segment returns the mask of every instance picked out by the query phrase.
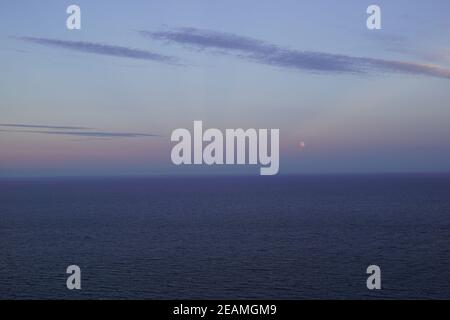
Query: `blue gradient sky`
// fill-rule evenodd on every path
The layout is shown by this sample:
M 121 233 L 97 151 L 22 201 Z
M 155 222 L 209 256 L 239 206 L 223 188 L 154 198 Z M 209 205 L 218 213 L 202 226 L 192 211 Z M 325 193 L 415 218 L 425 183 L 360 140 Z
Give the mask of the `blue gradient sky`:
M 170 134 L 174 129 L 184 127 L 191 129 L 194 120 L 203 120 L 205 127 L 230 128 L 280 128 L 280 173 L 290 173 L 450 171 L 450 1 L 376 1 L 382 8 L 382 30 L 370 31 L 366 29 L 366 9 L 373 1 L 135 1 L 3 1 L 0 5 L 0 176 L 29 175 L 86 175 L 99 174 L 258 173 L 258 167 L 204 168 L 187 168 L 172 166 L 170 159 Z M 82 30 L 66 30 L 66 6 L 77 3 L 82 9 Z M 303 51 L 314 52 L 305 58 Z M 298 147 L 303 140 L 306 148 Z

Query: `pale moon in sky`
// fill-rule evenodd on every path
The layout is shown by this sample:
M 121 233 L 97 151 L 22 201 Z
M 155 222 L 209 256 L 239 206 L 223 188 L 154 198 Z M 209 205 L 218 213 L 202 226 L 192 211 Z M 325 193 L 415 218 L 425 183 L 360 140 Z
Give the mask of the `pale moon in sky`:
M 305 148 L 306 146 L 305 142 L 303 141 L 302 140 L 299 144 L 300 149 L 301 148 Z

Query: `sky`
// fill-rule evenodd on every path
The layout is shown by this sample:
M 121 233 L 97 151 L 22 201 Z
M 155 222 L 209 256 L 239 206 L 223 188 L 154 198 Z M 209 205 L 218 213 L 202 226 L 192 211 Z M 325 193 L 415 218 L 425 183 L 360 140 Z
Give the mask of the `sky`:
M 446 0 L 424 1 L 323 1 L 101 1 L 43 1 L 1 0 L 0 8 L 0 176 L 50 176 L 186 174 L 258 174 L 259 166 L 232 167 L 176 166 L 171 163 L 171 132 L 178 128 L 193 129 L 193 120 L 202 120 L 205 128 L 280 128 L 280 174 L 411 172 L 449 172 L 450 166 L 450 2 Z M 367 6 L 377 4 L 381 7 L 382 30 L 367 30 Z M 81 9 L 81 30 L 68 30 L 66 7 L 76 3 Z

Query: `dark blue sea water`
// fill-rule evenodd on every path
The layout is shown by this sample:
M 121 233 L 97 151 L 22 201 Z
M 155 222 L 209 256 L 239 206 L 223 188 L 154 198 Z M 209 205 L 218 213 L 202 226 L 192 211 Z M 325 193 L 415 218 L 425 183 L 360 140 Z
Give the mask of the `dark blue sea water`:
M 0 181 L 0 298 L 121 298 L 160 299 L 182 298 L 219 299 L 261 298 L 286 299 L 323 298 L 450 298 L 450 175 L 337 175 L 331 176 L 252 177 L 64 179 L 6 180 Z M 72 264 L 80 265 L 82 272 L 82 291 L 69 291 L 66 287 L 66 267 Z M 372 264 L 380 265 L 382 274 L 382 290 L 374 292 L 366 289 L 366 267 Z

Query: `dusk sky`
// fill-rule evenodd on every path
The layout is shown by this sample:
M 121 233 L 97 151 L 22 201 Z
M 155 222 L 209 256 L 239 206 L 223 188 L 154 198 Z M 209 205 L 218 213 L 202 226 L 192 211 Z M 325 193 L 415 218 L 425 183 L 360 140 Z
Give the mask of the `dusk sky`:
M 206 128 L 280 128 L 280 173 L 442 172 L 450 170 L 450 6 L 449 0 L 419 1 L 123 1 L 24 1 L 1 0 L 0 6 L 0 176 L 92 175 L 214 173 L 257 173 L 259 166 L 241 167 L 177 167 L 170 162 L 171 132 L 178 127 L 192 130 L 193 120 L 202 120 Z M 72 4 L 81 6 L 81 30 L 67 30 L 66 25 L 66 7 Z M 366 8 L 375 3 L 382 9 L 382 30 L 368 30 Z

